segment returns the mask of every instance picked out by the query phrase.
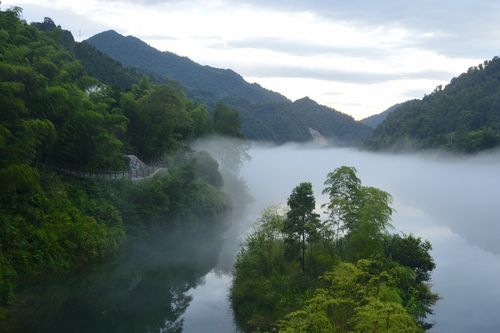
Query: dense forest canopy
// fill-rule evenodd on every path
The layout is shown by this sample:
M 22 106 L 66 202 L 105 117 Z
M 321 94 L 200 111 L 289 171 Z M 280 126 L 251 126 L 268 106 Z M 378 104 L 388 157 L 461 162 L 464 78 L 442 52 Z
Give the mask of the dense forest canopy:
M 436 266 L 430 254 L 431 244 L 413 235 L 389 234 L 392 198 L 388 193 L 376 188 L 363 186 L 354 168 L 343 166 L 328 174 L 323 192 L 330 199 L 323 207 L 327 209 L 328 218 L 321 222 L 315 211 L 315 201 L 310 183 L 302 183 L 294 188 L 287 201 L 288 208 L 284 213 L 275 207 L 264 212 L 254 231 L 246 240 L 236 262 L 231 298 L 237 324 L 246 332 L 262 331 L 297 332 L 421 332 L 433 326 L 425 321 L 439 297 L 430 290 L 430 273 Z
M 13 299 L 16 285 L 40 280 L 55 273 L 64 274 L 77 268 L 82 269 L 118 251 L 127 237 L 139 237 L 150 232 L 153 228 L 166 225 L 210 226 L 230 208 L 229 200 L 222 191 L 222 180 L 217 162 L 208 154 L 190 152 L 187 143 L 203 136 L 218 134 L 241 137 L 239 115 L 231 108 L 221 104 L 219 112 L 210 113 L 205 105 L 189 100 L 178 87 L 159 84 L 123 66 L 87 44 L 76 43 L 70 33 L 60 28 L 49 17 L 40 23 L 28 24 L 20 18 L 23 9 L 16 7 L 0 13 L 0 182 L 2 186 L 0 199 L 0 320 L 5 314 L 6 308 Z M 168 162 L 168 171 L 138 182 L 125 179 L 113 182 L 94 179 L 79 179 L 58 171 L 62 169 L 91 171 L 128 170 L 127 154 L 132 154 L 149 163 L 161 160 Z

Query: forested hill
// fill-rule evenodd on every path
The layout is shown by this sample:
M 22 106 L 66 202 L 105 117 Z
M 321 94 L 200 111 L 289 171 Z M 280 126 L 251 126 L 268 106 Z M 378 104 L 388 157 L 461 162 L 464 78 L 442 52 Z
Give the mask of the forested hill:
M 169 52 L 160 52 L 137 38 L 131 36 L 125 37 L 114 31 L 107 31 L 91 37 L 87 42 L 126 66 L 131 66 L 151 75 L 162 83 L 168 80 L 176 81 L 185 87 L 188 96 L 206 104 L 212 106 L 221 101 L 238 109 L 242 122 L 242 132 L 248 139 L 272 141 L 280 143 L 291 141 L 307 141 L 311 139 L 310 128 L 317 130 L 324 136 L 330 138 L 332 142 L 341 145 L 349 145 L 358 144 L 371 134 L 371 129 L 367 126 L 356 121 L 351 117 L 332 109 L 320 105 L 309 99 L 304 99 L 293 103 L 283 96 L 279 94 L 263 88 L 257 84 L 250 84 L 234 71 L 214 68 L 200 65 L 185 57 L 181 57 Z
M 155 49 L 136 37 L 130 36 L 125 37 L 111 30 L 97 34 L 86 41 L 93 46 L 127 66 L 136 67 L 152 75 L 159 80 L 167 79 L 180 82 L 190 92 L 199 97 L 204 97 L 210 100 L 224 98 L 228 96 L 250 100 L 258 100 L 264 103 L 271 103 L 282 102 L 287 100 L 284 96 L 267 90 L 256 84 L 251 84 L 247 82 L 239 75 L 232 70 L 215 68 L 198 64 L 186 57 L 182 57 L 170 52 L 162 52 Z
M 500 58 L 496 57 L 490 61 L 486 61 L 478 66 L 470 68 L 467 72 L 454 79 L 445 87 L 438 86 L 432 94 L 426 96 L 421 100 L 416 100 L 405 102 L 392 113 L 387 118 L 375 131 L 369 146 L 378 149 L 413 149 L 442 148 L 456 151 L 469 152 L 474 152 L 494 147 L 500 145 Z

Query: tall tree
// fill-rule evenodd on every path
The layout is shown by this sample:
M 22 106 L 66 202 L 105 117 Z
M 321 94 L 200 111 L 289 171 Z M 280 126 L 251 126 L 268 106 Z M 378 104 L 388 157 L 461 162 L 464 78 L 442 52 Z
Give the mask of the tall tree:
M 381 253 L 383 250 L 383 237 L 391 226 L 390 219 L 393 211 L 390 206 L 392 199 L 390 194 L 377 188 L 361 186 L 361 182 L 357 176 L 355 168 L 343 166 L 328 174 L 323 194 L 329 194 L 330 200 L 325 206 L 328 208 L 329 216 L 329 221 L 337 235 L 341 234 L 346 236 L 348 254 L 353 260 L 367 257 L 375 253 Z
M 288 251 L 293 253 L 299 244 L 301 255 L 301 261 L 302 273 L 305 269 L 305 259 L 306 243 L 317 235 L 319 227 L 319 215 L 314 213 L 315 205 L 315 200 L 312 189 L 312 184 L 308 182 L 304 182 L 295 187 L 288 199 L 287 203 L 290 209 L 287 214 L 287 218 L 284 225 L 284 232 L 286 236 L 286 242 L 288 246 Z
M 214 128 L 215 132 L 223 136 L 236 137 L 240 138 L 243 137 L 240 130 L 241 125 L 239 113 L 235 110 L 223 104 L 220 103 L 216 105 L 214 110 L 213 115 Z
M 357 170 L 353 167 L 342 166 L 329 173 L 325 182 L 324 183 L 325 187 L 321 194 L 328 194 L 329 198 L 329 203 L 322 205 L 327 208 L 329 213 L 329 221 L 333 229 L 339 233 L 345 231 L 349 226 L 355 220 L 356 202 L 355 200 L 361 188 L 361 182 L 356 174 Z

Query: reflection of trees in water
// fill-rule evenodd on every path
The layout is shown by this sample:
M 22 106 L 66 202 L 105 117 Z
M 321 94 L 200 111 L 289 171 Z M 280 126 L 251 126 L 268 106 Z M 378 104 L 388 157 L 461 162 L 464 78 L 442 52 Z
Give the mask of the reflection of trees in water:
M 242 163 L 248 159 L 247 146 L 244 142 L 228 140 L 222 141 L 217 140 L 203 147 L 219 161 L 221 171 L 224 177 L 224 190 L 231 199 L 233 211 L 226 219 L 232 224 L 224 232 L 212 224 L 205 230 L 195 232 L 181 231 L 157 232 L 154 237 L 129 243 L 124 255 L 85 272 L 68 278 L 26 286 L 16 294 L 15 304 L 9 308 L 9 317 L 5 322 L 7 332 L 76 332 L 104 332 L 108 333 L 119 332 L 159 332 L 166 333 L 181 332 L 183 325 L 182 316 L 191 302 L 191 297 L 187 294 L 190 289 L 199 285 L 203 277 L 215 268 L 221 271 L 230 271 L 240 242 L 241 220 L 250 197 L 245 183 L 237 174 Z M 0 322 L 0 333 L 3 328 Z
M 248 203 L 253 200 L 249 192 L 248 186 L 243 178 L 239 177 L 240 167 L 246 162 L 250 160 L 250 156 L 248 152 L 250 145 L 248 141 L 233 138 L 215 137 L 201 140 L 194 143 L 191 148 L 197 151 L 206 151 L 218 162 L 220 171 L 224 181 L 223 190 L 229 197 L 232 207 L 232 211 L 226 219 L 229 227 L 224 234 L 224 242 L 223 247 L 220 253 L 217 270 L 226 273 L 232 272 L 235 257 L 243 240 L 239 237 L 245 232 L 248 227 L 248 221 L 245 220 L 247 207 Z
M 182 332 L 182 317 L 192 298 L 186 293 L 192 288 L 197 286 L 205 275 L 215 267 L 222 242 L 215 235 L 220 232 L 211 232 L 176 232 L 157 234 L 155 237 L 130 244 L 124 256 L 111 263 L 103 263 L 101 267 L 96 267 L 92 272 L 84 273 L 61 282 L 52 282 L 30 287 L 20 292 L 8 319 L 8 332 Z

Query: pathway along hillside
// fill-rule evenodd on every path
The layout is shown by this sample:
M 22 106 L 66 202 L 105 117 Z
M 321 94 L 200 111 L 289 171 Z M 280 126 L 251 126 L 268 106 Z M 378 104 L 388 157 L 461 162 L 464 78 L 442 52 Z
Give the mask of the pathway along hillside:
M 153 165 L 148 165 L 140 160 L 139 158 L 134 155 L 126 155 L 129 161 L 129 166 L 128 170 L 108 171 L 98 170 L 86 171 L 78 170 L 66 167 L 52 166 L 51 168 L 59 172 L 65 173 L 65 174 L 81 178 L 90 179 L 117 180 L 128 179 L 135 181 L 143 180 L 154 176 L 161 171 L 168 171 L 166 164 L 156 163 Z

